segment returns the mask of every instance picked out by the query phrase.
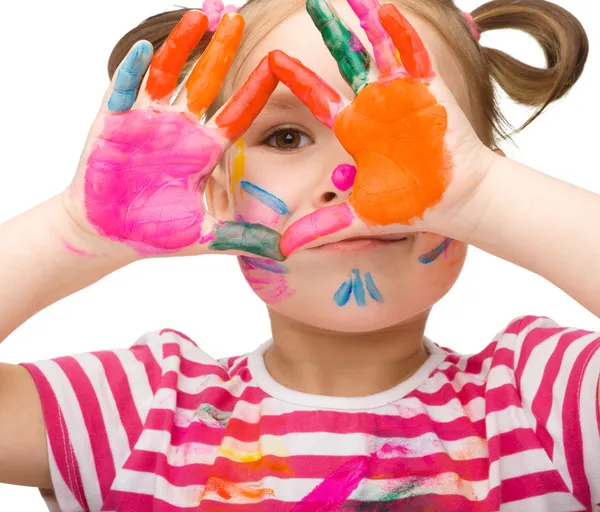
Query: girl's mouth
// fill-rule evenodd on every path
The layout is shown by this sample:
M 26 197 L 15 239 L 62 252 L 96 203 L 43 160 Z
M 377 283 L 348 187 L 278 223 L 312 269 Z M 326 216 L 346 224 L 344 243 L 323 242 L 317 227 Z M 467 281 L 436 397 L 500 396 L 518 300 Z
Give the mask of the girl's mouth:
M 350 238 L 335 242 L 329 243 L 312 248 L 311 250 L 324 250 L 346 252 L 374 249 L 389 246 L 407 241 L 409 237 L 405 236 L 403 237 L 358 237 Z

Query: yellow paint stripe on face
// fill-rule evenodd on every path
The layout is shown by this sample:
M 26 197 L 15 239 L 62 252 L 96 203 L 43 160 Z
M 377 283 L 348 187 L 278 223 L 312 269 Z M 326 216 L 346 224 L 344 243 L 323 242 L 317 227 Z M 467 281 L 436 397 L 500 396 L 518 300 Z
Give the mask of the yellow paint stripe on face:
M 245 170 L 244 140 L 241 138 L 234 144 L 233 170 L 231 175 L 232 193 L 233 194 L 236 188 L 244 176 Z

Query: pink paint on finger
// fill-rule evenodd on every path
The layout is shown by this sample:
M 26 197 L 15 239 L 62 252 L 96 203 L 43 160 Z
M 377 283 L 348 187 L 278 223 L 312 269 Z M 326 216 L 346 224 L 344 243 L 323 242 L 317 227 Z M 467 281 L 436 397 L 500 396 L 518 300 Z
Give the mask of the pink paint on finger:
M 346 191 L 353 186 L 355 179 L 357 170 L 355 166 L 348 164 L 339 164 L 334 170 L 332 174 L 332 181 L 335 186 L 341 191 Z
M 101 235 L 126 244 L 143 254 L 152 255 L 172 253 L 192 245 L 202 238 L 201 225 L 205 214 L 199 184 L 212 172 L 222 153 L 221 145 L 205 128 L 187 116 L 177 112 L 150 110 L 133 110 L 122 114 L 105 116 L 103 130 L 93 143 L 91 152 L 88 158 L 85 178 L 84 201 L 88 220 Z
M 283 234 L 280 247 L 283 254 L 287 256 L 301 247 L 323 236 L 335 233 L 351 225 L 355 217 L 353 212 L 348 204 L 343 204 L 322 208 L 300 219 L 292 224 Z

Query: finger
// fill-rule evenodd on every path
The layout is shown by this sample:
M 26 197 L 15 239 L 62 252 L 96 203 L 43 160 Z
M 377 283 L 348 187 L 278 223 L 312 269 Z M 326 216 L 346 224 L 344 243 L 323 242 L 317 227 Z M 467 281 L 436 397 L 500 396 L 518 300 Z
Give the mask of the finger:
M 238 140 L 245 132 L 260 113 L 278 84 L 278 80 L 269 67 L 268 56 L 265 56 L 246 81 L 235 93 L 217 115 L 215 121 L 218 131 L 231 142 Z
M 344 204 L 325 207 L 315 211 L 293 223 L 284 233 L 281 240 L 281 252 L 287 257 L 293 252 L 313 241 L 321 237 L 335 233 L 350 226 L 356 217 L 351 208 L 345 202 Z
M 188 110 L 201 118 L 216 97 L 242 39 L 245 23 L 241 15 L 234 13 L 228 13 L 222 19 L 210 43 L 196 64 L 186 84 Z
M 241 252 L 259 256 L 279 261 L 284 261 L 285 257 L 280 249 L 281 235 L 276 231 L 260 224 L 255 224 L 243 222 L 216 222 L 214 227 L 208 249 L 219 252 Z
M 364 30 L 372 46 L 377 65 L 382 75 L 387 75 L 396 73 L 402 68 L 399 61 L 398 52 L 390 36 L 383 27 L 378 16 L 378 12 L 380 5 L 378 0 L 347 0 L 350 6 L 360 20 L 361 26 Z
M 138 87 L 149 65 L 152 58 L 153 50 L 152 44 L 147 41 L 138 41 L 131 49 L 119 67 L 110 97 L 107 104 L 109 111 L 114 112 L 123 112 L 131 109 L 135 103 Z
M 356 95 L 367 83 L 371 60 L 369 55 L 358 38 L 349 28 L 334 10 L 328 0 L 307 0 L 306 5 L 307 10 L 317 28 L 321 32 L 324 42 L 337 63 L 343 78 L 352 88 Z
M 178 79 L 192 50 L 198 45 L 208 26 L 207 17 L 200 11 L 195 10 L 186 12 L 180 22 L 173 30 L 154 57 L 151 65 L 148 79 L 146 83 L 146 91 L 153 100 L 168 103 L 171 96 L 177 84 Z
M 429 79 L 435 76 L 433 70 L 430 57 L 420 37 L 416 31 L 408 21 L 392 3 L 385 3 L 379 10 L 379 18 L 383 26 L 390 36 L 395 46 L 398 50 L 402 64 L 407 73 L 412 76 L 418 78 Z
M 346 105 L 338 91 L 337 91 L 299 61 L 278 50 L 269 53 L 269 64 L 275 76 L 291 90 L 311 111 L 318 120 L 331 129 L 336 118 Z

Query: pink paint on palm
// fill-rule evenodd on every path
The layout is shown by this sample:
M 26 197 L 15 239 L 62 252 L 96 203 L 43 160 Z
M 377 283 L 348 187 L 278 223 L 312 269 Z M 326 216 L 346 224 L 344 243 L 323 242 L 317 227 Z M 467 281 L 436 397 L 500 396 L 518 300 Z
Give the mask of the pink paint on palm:
M 128 245 L 142 254 L 151 255 L 172 253 L 192 245 L 202 239 L 201 226 L 205 214 L 199 184 L 211 173 L 222 154 L 222 147 L 207 130 L 185 113 L 153 110 L 136 110 L 106 116 L 103 132 L 94 142 L 87 163 L 84 190 L 84 202 L 88 220 L 102 236 Z
M 245 278 L 252 289 L 266 304 L 273 304 L 278 303 L 294 295 L 295 291 L 289 288 L 285 275 L 272 272 L 257 267 L 242 258 L 238 258 L 239 263 Z
M 292 512 L 325 512 L 338 510 L 362 481 L 369 474 L 369 461 L 367 457 L 363 456 L 359 456 L 351 459 L 327 477 L 308 495 L 292 509 Z
M 300 219 L 292 224 L 283 234 L 280 247 L 283 254 L 287 256 L 296 250 L 320 237 L 335 233 L 351 225 L 355 216 L 350 206 L 345 203 L 344 204 L 331 206 L 322 208 Z
M 335 186 L 341 191 L 346 191 L 353 186 L 355 179 L 357 170 L 355 166 L 348 164 L 339 164 L 334 170 L 332 174 L 332 181 Z

